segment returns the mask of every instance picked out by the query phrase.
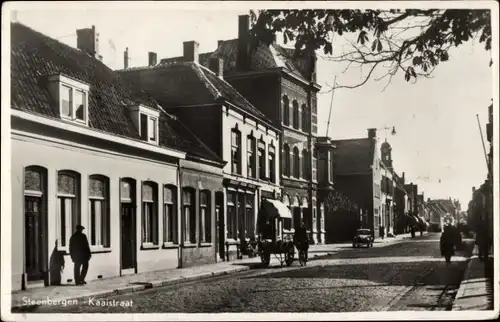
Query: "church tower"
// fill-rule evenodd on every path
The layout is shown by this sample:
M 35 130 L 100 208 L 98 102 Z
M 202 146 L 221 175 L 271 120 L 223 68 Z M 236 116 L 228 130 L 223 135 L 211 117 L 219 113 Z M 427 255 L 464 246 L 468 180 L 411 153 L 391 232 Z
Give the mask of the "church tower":
M 390 168 L 393 168 L 391 152 L 392 149 L 390 145 L 387 141 L 386 141 L 382 143 L 381 148 L 381 157 L 383 164 Z

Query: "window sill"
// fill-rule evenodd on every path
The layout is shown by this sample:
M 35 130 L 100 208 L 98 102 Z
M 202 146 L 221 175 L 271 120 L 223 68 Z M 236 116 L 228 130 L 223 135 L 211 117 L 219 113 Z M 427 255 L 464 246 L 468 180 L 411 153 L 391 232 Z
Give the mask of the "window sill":
M 91 245 L 90 249 L 92 254 L 99 253 L 108 253 L 112 251 L 112 249 L 108 247 L 92 247 Z
M 197 246 L 197 244 L 196 243 L 192 243 L 188 242 L 190 243 L 185 243 L 181 246 L 184 248 L 196 248 Z
M 141 246 L 141 250 L 148 250 L 155 249 L 159 249 L 160 247 L 161 246 L 150 243 L 143 243 Z
M 205 243 L 200 243 L 200 245 L 198 246 L 203 247 L 212 247 L 213 245 L 213 243 L 203 242 Z
M 174 243 L 168 242 L 164 242 L 162 246 L 163 249 L 171 249 L 178 248 L 179 246 L 179 245 Z

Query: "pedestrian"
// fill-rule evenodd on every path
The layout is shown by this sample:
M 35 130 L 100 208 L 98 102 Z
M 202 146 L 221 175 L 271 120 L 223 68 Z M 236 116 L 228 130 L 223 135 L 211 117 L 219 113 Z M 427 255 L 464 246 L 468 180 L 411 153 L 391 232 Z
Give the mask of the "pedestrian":
M 296 246 L 299 251 L 304 251 L 305 255 L 305 259 L 307 262 L 309 244 L 308 241 L 308 237 L 307 232 L 304 221 L 301 221 L 299 227 L 296 229 L 294 237 Z
M 456 241 L 456 238 L 451 227 L 446 225 L 440 239 L 440 245 L 441 255 L 444 256 L 447 264 L 451 262 L 451 258 L 454 254 L 454 249 Z
M 81 285 L 86 284 L 85 279 L 88 269 L 89 265 L 89 261 L 91 257 L 91 253 L 89 243 L 87 237 L 83 232 L 85 228 L 81 225 L 76 225 L 76 232 L 72 235 L 70 239 L 69 250 L 71 258 L 74 263 L 74 277 L 76 285 Z

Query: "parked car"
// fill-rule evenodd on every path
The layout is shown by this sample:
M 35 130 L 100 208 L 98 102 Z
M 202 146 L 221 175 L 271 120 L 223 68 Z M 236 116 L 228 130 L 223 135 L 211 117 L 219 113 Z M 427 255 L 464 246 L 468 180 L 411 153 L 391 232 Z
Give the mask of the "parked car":
M 374 238 L 372 233 L 370 229 L 358 229 L 353 239 L 353 247 L 356 248 L 362 246 L 373 247 Z

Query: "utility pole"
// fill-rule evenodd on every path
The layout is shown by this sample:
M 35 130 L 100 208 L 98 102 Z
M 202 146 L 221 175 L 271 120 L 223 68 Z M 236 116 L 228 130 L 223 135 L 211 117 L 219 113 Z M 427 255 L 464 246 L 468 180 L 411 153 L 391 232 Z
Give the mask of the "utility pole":
M 326 133 L 326 137 L 328 137 L 329 128 L 331 115 L 333 105 L 333 101 L 335 89 L 336 83 L 336 75 L 334 78 L 334 82 L 332 91 L 332 95 L 330 107 L 328 120 L 327 125 Z

